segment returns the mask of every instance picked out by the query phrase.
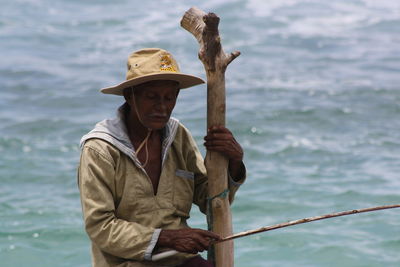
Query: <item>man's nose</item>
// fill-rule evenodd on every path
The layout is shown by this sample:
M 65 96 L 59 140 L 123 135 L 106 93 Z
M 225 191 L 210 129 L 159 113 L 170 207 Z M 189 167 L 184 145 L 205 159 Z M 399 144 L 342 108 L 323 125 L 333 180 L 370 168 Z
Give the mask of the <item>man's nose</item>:
M 163 98 L 160 98 L 156 105 L 157 109 L 161 111 L 166 111 L 167 107 L 166 100 L 162 99 Z

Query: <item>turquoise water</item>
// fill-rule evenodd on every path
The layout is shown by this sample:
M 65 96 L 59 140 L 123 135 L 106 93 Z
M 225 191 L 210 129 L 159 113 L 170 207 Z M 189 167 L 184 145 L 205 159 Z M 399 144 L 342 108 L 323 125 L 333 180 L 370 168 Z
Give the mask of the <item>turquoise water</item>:
M 238 193 L 233 209 L 234 231 L 238 232 L 295 219 L 349 209 L 400 203 L 400 2 L 386 0 L 297 0 L 263 1 L 259 0 L 177 1 L 98 1 L 0 0 L 0 266 L 90 266 L 89 241 L 83 229 L 78 191 L 76 184 L 76 168 L 79 157 L 78 140 L 100 120 L 114 115 L 116 107 L 122 102 L 119 97 L 100 95 L 98 89 L 124 80 L 126 58 L 131 51 L 144 47 L 162 47 L 172 52 L 180 63 L 182 70 L 204 77 L 203 67 L 197 58 L 198 45 L 193 37 L 179 26 L 180 18 L 189 7 L 195 5 L 218 14 L 221 18 L 220 28 L 225 51 L 240 50 L 243 54 L 228 67 L 227 75 L 228 124 L 244 148 L 249 178 Z M 395 209 L 310 223 L 239 239 L 235 243 L 235 266 L 400 266 L 400 210 Z M 181 93 L 174 115 L 189 127 L 200 146 L 205 130 L 206 105 L 204 85 Z M 192 226 L 205 228 L 205 219 L 195 208 L 190 222 Z

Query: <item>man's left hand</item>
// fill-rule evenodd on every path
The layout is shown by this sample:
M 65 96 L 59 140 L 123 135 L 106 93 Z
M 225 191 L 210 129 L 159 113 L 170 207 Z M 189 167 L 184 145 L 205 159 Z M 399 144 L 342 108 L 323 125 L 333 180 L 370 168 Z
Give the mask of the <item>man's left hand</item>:
M 205 142 L 204 144 L 207 150 L 211 151 L 220 152 L 229 159 L 229 172 L 233 180 L 237 181 L 243 178 L 244 172 L 243 173 L 244 166 L 243 161 L 243 151 L 240 145 L 236 140 L 230 130 L 222 126 L 212 126 L 208 131 L 207 136 L 204 137 Z
M 236 140 L 230 130 L 222 126 L 214 126 L 208 129 L 207 136 L 204 137 L 205 142 L 204 144 L 207 150 L 219 152 L 226 156 L 230 160 L 240 162 L 243 160 L 243 151 L 240 145 Z

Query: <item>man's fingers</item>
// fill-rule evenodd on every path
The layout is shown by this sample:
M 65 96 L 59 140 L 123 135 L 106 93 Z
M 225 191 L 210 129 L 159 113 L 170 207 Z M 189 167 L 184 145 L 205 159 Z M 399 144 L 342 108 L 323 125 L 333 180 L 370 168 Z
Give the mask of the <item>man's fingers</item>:
M 233 139 L 233 136 L 229 134 L 223 133 L 209 133 L 208 135 L 204 137 L 204 140 L 228 140 Z
M 206 146 L 224 146 L 229 147 L 235 144 L 232 141 L 228 140 L 208 140 L 203 144 Z
M 212 239 L 219 240 L 222 238 L 217 234 L 213 232 L 204 230 L 202 230 L 203 232 L 202 231 L 203 235 L 204 235 Z
M 177 235 L 176 244 L 174 247 L 176 250 L 189 253 L 196 253 L 201 252 L 208 249 L 212 241 L 221 239 L 220 236 L 210 231 L 199 229 L 182 229 L 177 231 L 180 235 Z
M 206 146 L 207 150 L 217 152 L 223 153 L 224 155 L 228 156 L 232 153 L 231 151 L 227 151 L 226 147 L 224 146 Z
M 198 244 L 202 245 L 201 246 L 201 250 L 202 249 L 201 251 L 203 251 L 208 249 L 209 245 L 209 243 L 210 243 L 208 238 L 206 238 L 202 237 L 198 239 Z
M 219 239 L 217 240 L 221 239 L 219 235 L 211 231 L 204 230 L 200 229 L 194 229 L 197 233 L 198 234 L 205 238 L 207 238 L 207 237 L 211 239 Z
M 213 132 L 217 133 L 215 132 L 226 133 L 231 133 L 231 131 L 225 127 L 221 126 L 213 126 L 209 128 L 208 131 L 209 132 Z
M 194 245 L 194 250 L 195 248 L 196 252 L 200 252 L 199 251 L 201 252 L 205 250 L 206 247 L 207 249 L 207 246 L 205 246 L 198 240 L 195 241 L 193 245 Z
M 221 152 L 225 154 L 238 153 L 241 151 L 237 148 L 228 144 L 221 142 L 217 142 L 207 143 L 207 142 L 203 144 L 205 146 L 207 150 L 216 151 L 217 151 Z

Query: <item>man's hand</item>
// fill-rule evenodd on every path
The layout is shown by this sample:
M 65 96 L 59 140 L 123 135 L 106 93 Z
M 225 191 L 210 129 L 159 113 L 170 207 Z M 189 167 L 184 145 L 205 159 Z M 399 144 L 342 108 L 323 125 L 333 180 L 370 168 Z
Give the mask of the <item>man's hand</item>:
M 240 162 L 243 160 L 243 151 L 239 143 L 235 139 L 233 135 L 230 130 L 222 126 L 213 126 L 208 130 L 207 134 L 204 138 L 205 142 L 204 144 L 207 150 L 219 152 L 225 155 L 228 159 L 233 161 Z
M 229 160 L 229 172 L 232 178 L 236 181 L 243 177 L 244 164 L 243 163 L 243 151 L 240 145 L 236 140 L 230 130 L 222 126 L 213 126 L 208 130 L 207 134 L 204 138 L 205 142 L 204 144 L 207 150 L 219 152 L 226 156 Z
M 188 229 L 168 230 L 161 230 L 158 240 L 157 245 L 159 247 L 166 247 L 174 249 L 178 251 L 183 252 L 195 254 L 202 251 L 207 250 L 210 245 L 212 241 L 217 241 L 221 239 L 218 235 L 212 232 L 200 229 L 196 229 L 186 228 Z

